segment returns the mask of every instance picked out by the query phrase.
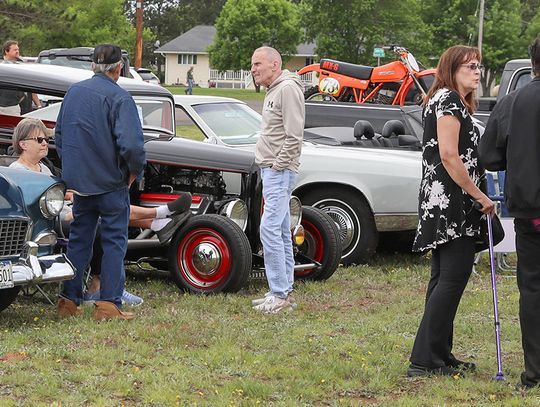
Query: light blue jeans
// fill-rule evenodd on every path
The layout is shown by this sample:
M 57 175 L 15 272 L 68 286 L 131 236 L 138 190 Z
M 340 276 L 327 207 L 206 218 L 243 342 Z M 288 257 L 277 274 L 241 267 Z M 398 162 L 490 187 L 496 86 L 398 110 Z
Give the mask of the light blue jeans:
M 263 247 L 265 268 L 266 275 L 270 290 L 270 294 L 284 299 L 293 290 L 294 276 L 294 260 L 290 226 L 290 218 L 289 203 L 297 178 L 297 173 L 289 170 L 276 171 L 270 168 L 261 169 L 263 187 L 264 209 L 260 227 L 260 234 Z

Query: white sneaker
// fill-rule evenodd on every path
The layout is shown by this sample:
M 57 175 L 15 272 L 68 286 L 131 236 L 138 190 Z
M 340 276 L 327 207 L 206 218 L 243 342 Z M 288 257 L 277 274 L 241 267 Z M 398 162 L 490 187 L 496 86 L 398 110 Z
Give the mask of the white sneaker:
M 264 297 L 252 300 L 252 306 L 256 306 L 261 304 L 265 302 L 267 298 L 270 294 L 270 292 L 268 292 L 264 294 Z
M 277 297 L 273 295 L 269 295 L 264 302 L 252 308 L 256 310 L 262 312 L 266 314 L 275 314 L 284 311 L 292 311 L 293 309 L 292 305 L 288 300 Z

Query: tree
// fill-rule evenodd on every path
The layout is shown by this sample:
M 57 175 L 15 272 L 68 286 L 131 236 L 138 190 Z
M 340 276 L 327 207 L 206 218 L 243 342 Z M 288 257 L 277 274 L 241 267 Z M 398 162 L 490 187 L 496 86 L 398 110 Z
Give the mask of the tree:
M 263 45 L 271 46 L 278 50 L 285 60 L 290 56 L 295 54 L 302 37 L 298 7 L 287 0 L 227 0 L 216 22 L 216 35 L 213 43 L 209 48 L 211 66 L 221 71 L 230 70 L 249 69 L 251 64 L 251 56 L 254 50 Z
M 154 64 L 158 56 L 154 54 L 156 39 L 162 45 L 173 39 L 197 25 L 213 25 L 226 0 L 144 0 L 143 5 L 143 26 L 151 31 L 153 35 L 148 41 L 144 41 L 143 46 L 143 65 Z M 124 5 L 125 12 L 134 25 L 135 17 L 135 6 L 136 0 L 125 0 Z
M 12 38 L 19 41 L 24 54 L 36 54 L 42 49 L 83 46 L 93 46 L 99 43 L 114 43 L 126 49 L 132 54 L 135 46 L 135 30 L 123 12 L 123 0 L 58 0 L 53 2 L 44 0 L 6 0 L 0 8 L 0 22 L 6 29 L 5 38 Z M 148 37 L 150 33 L 146 32 L 144 36 Z
M 515 58 L 522 57 L 527 48 L 521 46 L 520 34 L 522 30 L 519 0 L 492 0 L 487 10 L 484 25 L 484 34 L 482 52 L 482 62 L 489 73 L 482 78 L 483 95 L 489 95 L 489 91 L 494 84 L 496 80 L 502 73 L 505 63 L 509 60 Z
M 399 1 L 379 0 L 313 0 L 302 0 L 301 5 L 303 27 L 306 27 L 306 39 L 316 41 L 316 52 L 319 57 L 331 58 L 353 63 L 371 65 L 375 62 L 372 53 L 374 45 L 384 45 L 397 44 L 408 48 L 420 59 L 429 54 L 431 38 L 431 32 L 421 17 L 422 4 L 420 0 L 403 0 Z
M 491 0 L 485 4 L 484 28 L 482 52 L 482 63 L 486 66 L 486 71 L 482 78 L 482 89 L 484 95 L 489 94 L 489 90 L 493 85 L 502 72 L 505 63 L 510 59 L 524 55 L 520 37 L 523 30 L 521 11 L 530 18 L 530 10 L 526 7 L 521 7 L 520 0 Z M 479 23 L 477 9 L 479 3 L 475 0 L 427 0 L 423 15 L 426 22 L 432 25 L 433 33 L 433 53 L 437 57 L 447 48 L 453 45 L 460 44 L 476 46 L 478 39 L 478 27 Z M 523 3 L 538 3 L 538 0 L 527 0 Z

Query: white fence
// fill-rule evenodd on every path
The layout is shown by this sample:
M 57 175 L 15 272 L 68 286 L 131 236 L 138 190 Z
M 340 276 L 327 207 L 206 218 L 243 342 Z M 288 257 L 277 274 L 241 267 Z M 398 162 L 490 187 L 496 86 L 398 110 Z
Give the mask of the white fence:
M 209 69 L 209 82 L 211 87 L 213 85 L 217 88 L 247 88 L 252 86 L 252 79 L 251 72 L 247 70 L 242 70 L 238 71 L 228 70 L 223 72 L 213 69 Z M 314 72 L 310 72 L 300 76 L 305 86 L 317 85 L 317 78 Z

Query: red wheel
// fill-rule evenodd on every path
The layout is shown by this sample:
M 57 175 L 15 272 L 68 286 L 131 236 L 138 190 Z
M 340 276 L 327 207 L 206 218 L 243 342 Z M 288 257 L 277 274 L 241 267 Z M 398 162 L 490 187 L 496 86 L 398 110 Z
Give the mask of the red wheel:
M 176 283 L 181 289 L 194 292 L 201 293 L 233 292 L 237 291 L 244 285 L 248 278 L 251 270 L 251 249 L 247 238 L 240 228 L 229 219 L 219 215 L 200 215 L 191 218 L 174 238 L 169 249 L 169 268 Z
M 340 262 L 342 249 L 340 235 L 336 225 L 332 218 L 320 210 L 312 207 L 302 206 L 302 223 L 305 233 L 305 239 L 303 244 L 297 250 L 303 255 L 302 257 L 311 259 L 320 264 L 318 267 L 304 270 L 297 270 L 294 277 L 302 279 L 321 280 L 328 279 L 335 271 L 338 267 Z
M 321 262 L 323 256 L 324 250 L 324 240 L 320 232 L 313 223 L 306 220 L 302 220 L 302 225 L 305 231 L 305 238 L 304 242 L 300 248 L 300 252 L 314 260 L 319 263 Z M 305 270 L 300 270 L 295 273 L 296 277 L 302 277 L 313 272 L 315 269 L 307 269 Z
M 219 285 L 226 276 L 231 264 L 231 254 L 230 249 L 223 236 L 210 229 L 201 228 L 189 232 L 179 245 L 177 252 L 177 262 L 182 264 L 180 271 L 188 284 L 197 289 L 212 289 Z

